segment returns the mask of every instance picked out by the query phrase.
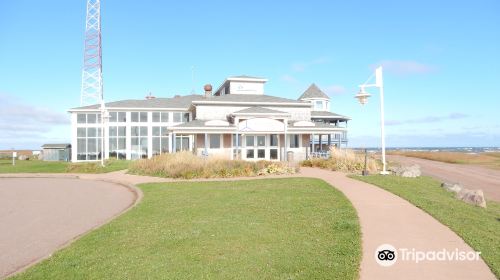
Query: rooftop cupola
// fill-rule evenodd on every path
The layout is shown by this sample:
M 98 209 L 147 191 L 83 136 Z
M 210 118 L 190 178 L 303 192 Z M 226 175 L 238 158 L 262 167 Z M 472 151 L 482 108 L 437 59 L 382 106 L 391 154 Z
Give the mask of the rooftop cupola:
M 217 96 L 232 94 L 249 94 L 256 95 L 254 94 L 263 95 L 264 93 L 264 85 L 268 80 L 263 78 L 247 76 L 245 74 L 240 76 L 236 76 L 228 77 L 217 90 L 214 95 Z
M 313 83 L 306 90 L 299 98 L 299 100 L 304 101 L 308 101 L 312 103 L 314 112 L 315 111 L 329 111 L 330 109 L 330 97 L 326 94 L 317 86 Z

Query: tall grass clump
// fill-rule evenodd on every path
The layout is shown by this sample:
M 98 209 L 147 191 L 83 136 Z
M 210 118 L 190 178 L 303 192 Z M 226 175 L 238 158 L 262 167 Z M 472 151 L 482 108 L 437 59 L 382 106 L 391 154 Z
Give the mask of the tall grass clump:
M 302 166 L 315 167 L 336 171 L 349 172 L 361 172 L 364 168 L 365 157 L 364 153 L 358 153 L 350 149 L 338 149 L 334 147 L 330 147 L 330 156 L 328 159 L 318 158 L 314 158 L 303 161 L 301 163 Z M 370 172 L 376 172 L 378 169 L 378 162 L 373 158 L 369 156 L 367 160 L 367 170 Z
M 129 173 L 143 175 L 172 178 L 192 179 L 197 178 L 220 178 L 243 177 L 271 174 L 292 174 L 296 172 L 296 168 L 288 166 L 286 163 L 265 161 L 254 162 L 239 160 L 230 160 L 215 156 L 203 157 L 199 157 L 187 151 L 168 154 L 164 154 L 148 159 L 144 159 L 133 162 L 129 167 Z

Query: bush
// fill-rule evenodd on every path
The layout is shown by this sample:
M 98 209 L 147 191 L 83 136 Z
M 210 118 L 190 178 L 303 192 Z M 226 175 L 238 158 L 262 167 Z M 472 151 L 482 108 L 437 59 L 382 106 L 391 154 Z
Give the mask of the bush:
M 342 149 L 342 150 L 331 147 L 330 150 L 330 156 L 328 159 L 316 158 L 309 159 L 301 162 L 301 166 L 310 167 L 317 167 L 331 170 L 335 171 L 350 172 L 361 172 L 364 168 L 364 153 L 357 153 L 352 150 L 348 149 Z M 370 172 L 376 172 L 378 169 L 378 164 L 376 160 L 368 156 L 367 163 L 367 170 Z
M 289 167 L 286 163 L 263 161 L 254 162 L 239 160 L 229 160 L 214 156 L 210 156 L 205 158 L 198 157 L 190 152 L 185 151 L 171 154 L 164 154 L 148 159 L 144 159 L 133 162 L 129 167 L 129 172 L 134 174 L 173 178 L 193 179 L 194 178 L 225 178 L 249 176 L 255 176 L 269 174 L 292 174 L 296 172 L 296 167 Z

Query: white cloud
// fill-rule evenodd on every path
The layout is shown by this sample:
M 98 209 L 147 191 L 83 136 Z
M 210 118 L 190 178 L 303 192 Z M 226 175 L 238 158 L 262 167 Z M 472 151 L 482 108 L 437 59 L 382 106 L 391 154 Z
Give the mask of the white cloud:
M 309 61 L 303 62 L 297 62 L 292 64 L 291 67 L 292 71 L 297 72 L 302 72 L 311 67 L 312 66 L 325 64 L 329 62 L 331 60 L 327 57 L 320 57 Z

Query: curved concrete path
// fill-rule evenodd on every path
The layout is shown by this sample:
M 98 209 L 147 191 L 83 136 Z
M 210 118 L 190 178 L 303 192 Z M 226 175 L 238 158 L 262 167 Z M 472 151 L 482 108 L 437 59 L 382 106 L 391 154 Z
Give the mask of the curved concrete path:
M 360 279 L 479 279 L 496 279 L 482 259 L 478 261 L 425 261 L 418 263 L 398 260 L 392 267 L 382 267 L 375 261 L 375 251 L 379 245 L 390 244 L 397 248 L 414 248 L 419 251 L 437 251 L 446 249 L 452 252 L 456 249 L 469 252 L 473 250 L 458 236 L 448 228 L 420 209 L 401 198 L 376 186 L 346 177 L 343 173 L 327 171 L 314 168 L 301 168 L 302 176 L 321 178 L 343 192 L 356 208 L 361 223 L 363 253 L 361 268 Z
M 70 243 L 76 238 L 92 229 L 105 223 L 133 205 L 137 197 L 136 193 L 130 189 L 118 184 L 99 181 L 80 180 L 69 176 L 61 176 L 64 178 L 0 178 L 0 278 L 5 277 L 49 256 L 56 250 Z

